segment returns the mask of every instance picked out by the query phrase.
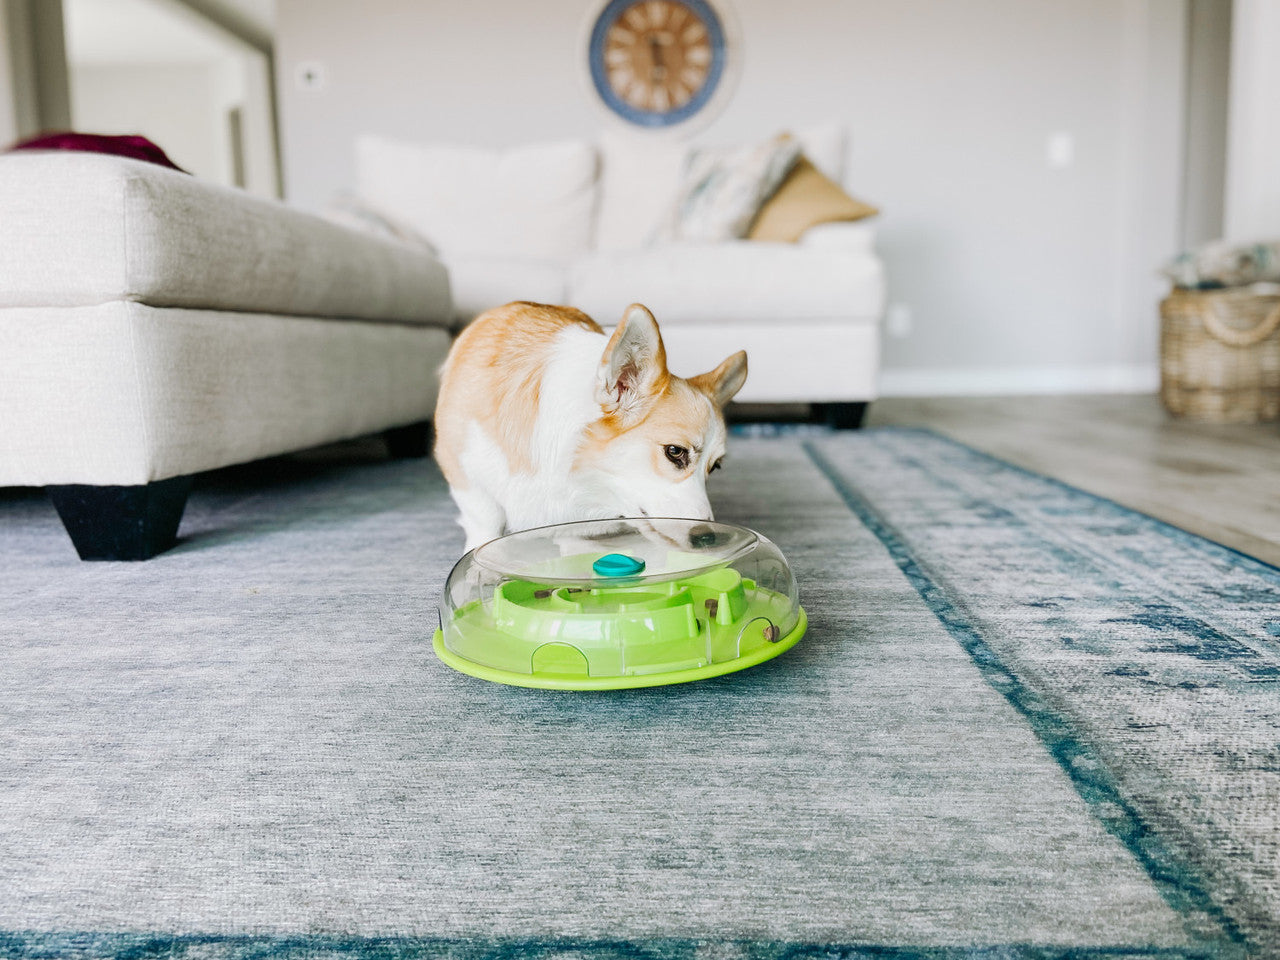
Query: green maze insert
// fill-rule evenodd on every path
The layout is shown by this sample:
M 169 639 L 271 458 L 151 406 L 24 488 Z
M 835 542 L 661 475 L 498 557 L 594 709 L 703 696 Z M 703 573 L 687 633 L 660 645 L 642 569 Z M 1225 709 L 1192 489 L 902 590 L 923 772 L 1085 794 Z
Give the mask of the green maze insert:
M 796 626 L 789 600 L 725 567 L 682 580 L 627 585 L 617 581 L 601 586 L 547 586 L 524 580 L 509 580 L 497 586 L 490 606 L 477 602 L 459 610 L 445 645 L 454 657 L 501 674 L 525 675 L 532 684 L 552 686 L 592 678 L 621 678 L 698 671 L 750 657 L 753 662 L 773 654 L 760 648 L 773 646 Z

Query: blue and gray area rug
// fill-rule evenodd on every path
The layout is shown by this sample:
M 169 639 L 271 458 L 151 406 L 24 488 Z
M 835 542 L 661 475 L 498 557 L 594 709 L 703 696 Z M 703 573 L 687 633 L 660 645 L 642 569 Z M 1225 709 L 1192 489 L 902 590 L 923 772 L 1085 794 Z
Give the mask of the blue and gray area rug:
M 385 463 L 356 453 L 285 460 L 216 474 L 196 488 L 177 549 L 145 564 L 80 564 L 41 494 L 0 490 L 0 957 L 401 958 L 939 958 L 1241 957 L 1280 954 L 1280 571 L 923 431 L 735 437 L 714 493 L 718 516 L 764 531 L 791 559 L 811 622 L 809 636 L 785 656 L 748 672 L 692 685 L 602 694 L 542 693 L 492 685 L 448 671 L 430 652 L 438 591 L 462 544 L 443 482 L 431 461 Z

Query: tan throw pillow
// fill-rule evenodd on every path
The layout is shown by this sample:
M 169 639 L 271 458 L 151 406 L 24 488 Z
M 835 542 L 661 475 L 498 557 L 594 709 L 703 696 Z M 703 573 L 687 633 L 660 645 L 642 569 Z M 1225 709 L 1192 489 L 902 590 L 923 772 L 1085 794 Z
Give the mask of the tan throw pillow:
M 780 242 L 795 242 L 809 228 L 818 224 L 839 221 L 852 221 L 876 215 L 878 209 L 851 197 L 836 183 L 823 174 L 802 154 L 787 178 L 760 210 L 746 235 L 749 240 Z

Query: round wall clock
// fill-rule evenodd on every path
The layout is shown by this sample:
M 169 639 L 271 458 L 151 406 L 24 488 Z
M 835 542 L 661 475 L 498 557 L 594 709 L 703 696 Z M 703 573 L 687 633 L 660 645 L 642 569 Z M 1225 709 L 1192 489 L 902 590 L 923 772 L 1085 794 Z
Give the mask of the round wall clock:
M 602 101 L 614 114 L 633 124 L 651 128 L 671 128 L 703 113 L 727 88 L 729 46 L 723 17 L 705 0 L 610 0 L 592 22 L 588 44 L 588 61 L 592 86 Z

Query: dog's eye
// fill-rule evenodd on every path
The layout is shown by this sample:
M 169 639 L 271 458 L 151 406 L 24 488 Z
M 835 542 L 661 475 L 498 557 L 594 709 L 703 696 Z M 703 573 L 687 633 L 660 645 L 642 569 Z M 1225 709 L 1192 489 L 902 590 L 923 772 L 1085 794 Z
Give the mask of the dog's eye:
M 721 458 L 716 460 L 707 473 L 715 472 L 721 468 L 723 462 L 723 458 Z
M 674 465 L 681 469 L 685 469 L 689 463 L 689 449 L 678 445 L 669 444 L 664 447 L 664 453 L 667 459 Z

